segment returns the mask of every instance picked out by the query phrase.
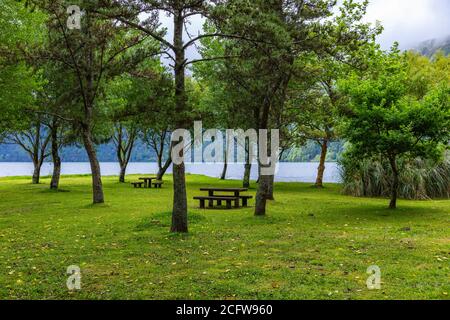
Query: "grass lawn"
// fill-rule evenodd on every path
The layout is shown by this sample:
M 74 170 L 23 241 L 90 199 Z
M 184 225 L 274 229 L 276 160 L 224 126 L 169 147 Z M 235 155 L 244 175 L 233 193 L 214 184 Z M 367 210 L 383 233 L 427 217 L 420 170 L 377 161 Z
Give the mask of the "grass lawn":
M 191 197 L 202 194 L 198 189 L 209 185 L 239 186 L 241 182 L 187 175 L 190 233 L 186 235 L 169 234 L 172 187 L 169 175 L 163 190 L 134 189 L 128 184 L 119 184 L 116 177 L 104 177 L 106 205 L 91 206 L 90 176 L 62 177 L 60 193 L 48 190 L 49 179 L 42 179 L 43 184 L 36 186 L 30 185 L 30 178 L 0 178 L 0 299 L 448 299 L 450 294 L 450 201 L 400 201 L 398 211 L 387 210 L 387 199 L 360 199 L 341 195 L 339 185 L 329 185 L 323 190 L 312 189 L 309 184 L 277 183 L 275 189 L 276 201 L 269 203 L 267 217 L 253 217 L 253 208 L 234 210 L 201 210 Z M 66 268 L 71 265 L 80 265 L 82 276 L 82 290 L 70 293 L 66 286 Z M 366 285 L 366 269 L 372 265 L 379 265 L 382 273 L 382 290 L 369 291 Z

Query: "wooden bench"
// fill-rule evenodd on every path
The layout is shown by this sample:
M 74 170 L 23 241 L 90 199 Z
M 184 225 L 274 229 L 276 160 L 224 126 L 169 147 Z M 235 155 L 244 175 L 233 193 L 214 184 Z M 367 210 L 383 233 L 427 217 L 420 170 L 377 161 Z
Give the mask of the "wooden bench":
M 248 200 L 252 199 L 254 197 L 252 196 L 240 196 L 240 199 L 242 199 L 243 207 L 248 207 Z
M 217 206 L 221 206 L 223 201 L 227 203 L 226 204 L 227 209 L 231 209 L 232 208 L 232 204 L 234 201 L 236 207 L 238 208 L 240 199 L 239 197 L 225 196 L 200 196 L 198 197 L 194 197 L 194 200 L 199 200 L 200 202 L 200 208 L 204 209 L 205 207 L 205 201 L 209 202 L 208 206 L 211 208 L 214 206 L 214 201 L 217 201 Z
M 211 198 L 212 197 L 216 197 L 223 198 L 223 200 L 226 200 L 227 198 L 238 199 L 235 203 L 235 207 L 239 209 L 239 200 L 242 199 L 243 207 L 247 207 L 248 205 L 248 200 L 253 198 L 254 197 L 250 196 L 241 195 L 242 192 L 244 192 L 248 191 L 248 188 L 227 188 L 219 187 L 217 188 L 213 187 L 209 187 L 207 188 L 201 188 L 200 191 L 204 191 L 208 192 L 208 196 Z M 217 193 L 232 193 L 232 195 L 226 195 L 226 196 L 215 194 Z M 210 206 L 212 206 L 211 202 L 214 200 L 210 200 Z
M 152 184 L 154 188 L 162 188 L 162 185 L 165 183 L 162 181 L 155 181 L 150 184 Z
M 143 181 L 144 184 L 144 188 L 151 188 L 152 182 L 152 181 L 158 179 L 155 177 L 142 177 L 140 178 L 138 179 L 142 181 Z
M 134 182 L 130 183 L 135 187 L 133 188 L 142 188 L 144 184 L 144 182 Z
M 244 207 L 248 207 L 248 200 L 252 199 L 254 197 L 252 196 L 240 195 L 239 198 L 240 199 L 242 200 L 242 206 Z M 216 195 L 219 197 L 228 197 L 235 198 L 235 196 L 226 196 Z

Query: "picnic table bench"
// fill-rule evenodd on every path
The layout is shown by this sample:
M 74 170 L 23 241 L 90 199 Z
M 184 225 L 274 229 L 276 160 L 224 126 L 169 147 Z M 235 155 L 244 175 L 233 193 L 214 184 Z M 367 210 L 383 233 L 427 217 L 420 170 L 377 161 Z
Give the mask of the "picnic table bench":
M 142 188 L 144 183 L 145 182 L 134 182 L 130 183 L 135 187 L 133 188 Z
M 157 178 L 155 177 L 142 177 L 138 179 L 142 181 L 143 181 L 144 187 L 145 188 L 151 188 L 152 186 L 152 182 L 153 180 L 157 180 Z
M 152 186 L 155 188 L 162 188 L 162 185 L 165 183 L 162 181 L 156 179 L 158 178 L 154 177 L 141 177 L 139 182 L 134 182 L 130 183 L 135 187 L 133 188 L 152 188 Z
M 237 202 L 237 207 L 239 207 L 239 199 L 238 197 L 216 196 L 210 197 L 212 196 L 197 196 L 199 197 L 194 197 L 195 200 L 199 200 L 200 202 L 200 208 L 204 209 L 205 207 L 205 202 L 209 200 L 209 208 L 212 208 L 214 204 L 214 201 L 217 201 L 217 205 L 220 206 L 222 205 L 222 201 L 226 202 L 226 206 L 228 210 L 232 208 L 232 202 L 235 202 L 235 207 Z
M 162 188 L 162 186 L 164 183 L 165 182 L 161 181 L 155 180 L 157 181 L 154 181 L 150 184 L 152 184 L 154 188 Z
M 242 206 L 247 208 L 248 204 L 248 200 L 254 197 L 240 194 L 249 190 L 246 188 L 218 188 L 210 187 L 208 188 L 201 188 L 200 191 L 204 191 L 208 192 L 208 196 L 204 196 L 194 197 L 195 200 L 200 200 L 200 208 L 205 208 L 205 201 L 208 201 L 208 207 L 210 208 L 214 207 L 214 202 L 217 202 L 218 207 L 222 205 L 222 202 L 226 202 L 227 206 L 227 209 L 231 209 L 233 201 L 235 209 L 240 207 L 240 200 L 242 200 Z M 228 195 L 216 194 L 217 193 L 230 193 L 233 195 Z

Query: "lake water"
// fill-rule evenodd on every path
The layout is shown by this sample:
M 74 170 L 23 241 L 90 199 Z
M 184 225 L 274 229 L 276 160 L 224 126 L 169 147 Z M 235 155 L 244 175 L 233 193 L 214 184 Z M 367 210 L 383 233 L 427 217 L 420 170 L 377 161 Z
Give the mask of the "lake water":
M 275 180 L 282 182 L 314 182 L 316 178 L 318 163 L 280 163 L 276 172 Z M 0 177 L 11 176 L 31 176 L 33 171 L 33 163 L 20 163 L 0 162 Z M 187 173 L 204 175 L 212 177 L 220 177 L 223 168 L 223 164 L 203 164 L 194 163 L 185 165 Z M 155 174 L 157 171 L 157 163 L 129 163 L 127 170 L 127 174 Z M 90 174 L 90 167 L 89 163 L 62 163 L 62 175 L 85 174 Z M 338 164 L 334 163 L 327 163 L 324 178 L 324 182 L 333 183 L 340 181 Z M 242 179 L 244 171 L 242 164 L 228 164 L 227 179 Z M 102 175 L 107 176 L 118 175 L 119 171 L 119 163 L 101 163 L 101 167 Z M 51 175 L 53 165 L 50 163 L 44 163 L 41 172 L 41 176 Z M 257 177 L 257 167 L 255 163 L 252 167 L 251 177 L 254 181 Z M 171 173 L 170 169 L 167 173 Z

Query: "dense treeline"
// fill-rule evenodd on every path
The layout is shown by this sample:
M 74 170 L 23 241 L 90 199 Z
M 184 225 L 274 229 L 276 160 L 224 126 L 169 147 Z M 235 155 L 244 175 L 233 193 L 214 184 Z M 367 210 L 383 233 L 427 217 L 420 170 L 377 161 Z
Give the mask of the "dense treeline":
M 3 142 L 20 145 L 35 166 L 33 182 L 38 184 L 42 162 L 52 160 L 54 167 L 51 189 L 59 188 L 62 149 L 82 145 L 92 170 L 92 198 L 94 204 L 105 203 L 100 166 L 99 146 L 112 146 L 121 168 L 119 180 L 125 183 L 127 166 L 144 143 L 156 156 L 160 180 L 172 162 L 172 151 L 182 139 L 172 141 L 171 133 L 180 128 L 192 129 L 195 121 L 201 120 L 206 128 L 234 128 L 262 130 L 280 129 L 280 150 L 269 150 L 273 158 L 298 159 L 300 147 L 311 148 L 311 142 L 320 151 L 316 187 L 322 188 L 326 161 L 343 150 L 339 141 L 347 141 L 345 157 L 360 162 L 379 157 L 383 167 L 388 165 L 390 208 L 396 208 L 403 161 L 428 158 L 439 164 L 448 145 L 450 130 L 449 92 L 450 88 L 449 58 L 441 52 L 430 58 L 413 53 L 401 53 L 395 43 L 389 51 L 382 51 L 375 41 L 383 27 L 362 22 L 369 2 L 346 0 L 339 4 L 333 0 L 259 0 L 255 1 L 231 0 L 202 1 L 186 0 L 154 1 L 79 0 L 25 1 L 3 0 L 0 15 L 0 83 L 0 104 L 3 116 L 0 122 L 0 136 Z M 188 212 L 184 163 L 173 162 L 174 193 L 171 232 L 188 232 Z M 267 170 L 274 164 L 257 157 L 259 176 L 254 215 L 265 215 L 268 201 L 274 200 L 274 174 Z M 249 186 L 252 147 L 246 139 L 243 186 Z M 203 32 L 192 36 L 186 28 L 194 15 L 205 18 Z M 172 36 L 168 37 L 158 18 L 163 13 L 171 18 Z M 191 59 L 186 53 L 197 47 L 202 57 Z M 163 58 L 170 62 L 166 65 L 161 62 Z
M 319 146 L 313 141 L 308 141 L 304 146 L 293 148 L 286 151 L 281 160 L 285 162 L 319 162 L 321 150 Z M 28 154 L 18 145 L 14 144 L 4 144 L 0 146 L 0 162 L 30 162 Z M 146 143 L 139 138 L 135 142 L 132 152 L 130 162 L 157 162 L 157 153 Z M 60 150 L 60 155 L 63 162 L 88 162 L 88 157 L 84 149 L 80 146 L 65 146 Z M 116 145 L 112 142 L 99 145 L 97 147 L 98 158 L 100 162 L 118 162 L 116 151 L 117 153 Z M 344 147 L 344 142 L 331 143 L 327 158 L 327 162 L 336 162 L 343 151 Z M 51 162 L 51 158 L 46 160 Z

